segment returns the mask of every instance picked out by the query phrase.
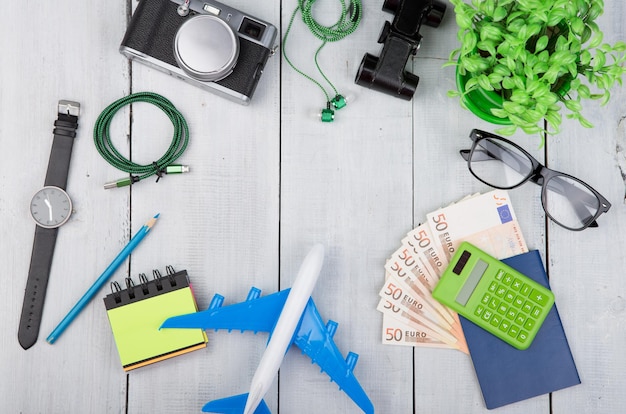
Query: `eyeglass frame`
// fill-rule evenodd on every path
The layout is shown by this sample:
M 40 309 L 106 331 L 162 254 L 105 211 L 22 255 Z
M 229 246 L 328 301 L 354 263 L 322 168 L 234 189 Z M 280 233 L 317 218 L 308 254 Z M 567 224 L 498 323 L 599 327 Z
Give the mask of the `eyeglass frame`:
M 473 129 L 470 133 L 470 139 L 473 141 L 471 149 L 460 150 L 460 154 L 467 162 L 468 169 L 476 179 L 491 187 L 506 190 L 516 188 L 530 181 L 542 187 L 541 196 L 542 207 L 546 215 L 554 222 L 562 227 L 572 231 L 581 231 L 589 227 L 598 227 L 597 218 L 602 214 L 607 212 L 610 208 L 611 204 L 608 200 L 592 187 L 583 181 L 571 175 L 554 170 L 547 167 L 542 164 L 527 151 L 515 143 L 503 137 L 484 131 L 477 129 Z M 472 156 L 479 142 L 490 138 L 496 139 L 493 143 L 497 146 L 497 141 L 501 141 L 513 147 L 526 156 L 531 163 L 531 168 L 529 173 L 517 184 L 510 186 L 498 186 L 487 182 L 478 176 L 472 169 L 471 164 Z M 573 181 L 580 183 L 590 191 L 599 201 L 599 205 L 595 215 L 585 220 L 581 219 L 583 227 L 575 228 L 567 226 L 555 219 L 546 209 L 546 193 L 548 189 L 547 183 L 552 179 L 561 176 L 566 177 Z M 497 159 L 511 168 L 516 169 L 505 161 L 492 156 L 492 158 Z M 502 148 L 510 154 L 516 156 L 505 148 Z M 521 171 L 516 171 L 522 175 Z

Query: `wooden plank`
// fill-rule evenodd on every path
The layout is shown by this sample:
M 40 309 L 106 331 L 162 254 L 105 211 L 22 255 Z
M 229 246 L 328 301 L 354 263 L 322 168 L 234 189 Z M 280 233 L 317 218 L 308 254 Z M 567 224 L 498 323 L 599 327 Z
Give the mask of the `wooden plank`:
M 581 385 L 555 393 L 552 398 L 555 412 L 618 412 L 626 403 L 626 398 L 621 391 L 626 385 L 622 373 L 626 368 L 626 359 L 621 351 L 626 336 L 624 332 L 626 291 L 621 281 L 624 265 L 623 248 L 625 241 L 622 229 L 625 217 L 624 202 L 624 135 L 623 115 L 626 109 L 624 102 L 626 91 L 622 88 L 614 88 L 609 105 L 602 107 L 596 102 L 583 102 L 583 113 L 594 125 L 594 129 L 587 129 L 570 120 L 564 120 L 562 133 L 548 143 L 548 166 L 572 175 L 586 182 L 607 198 L 612 204 L 611 210 L 598 219 L 598 228 L 587 229 L 582 232 L 569 232 L 554 225 L 549 226 L 550 280 L 557 299 L 563 322 L 582 381 Z M 612 43 L 625 37 L 621 19 L 625 12 L 623 3 L 607 2 L 599 24 L 605 33 L 604 41 Z
M 225 305 L 243 301 L 252 285 L 268 294 L 278 289 L 279 114 L 276 110 L 279 88 L 279 59 L 273 56 L 268 62 L 249 107 L 240 105 L 142 65 L 133 63 L 133 92 L 149 90 L 171 99 L 189 123 L 190 143 L 179 163 L 191 166 L 188 174 L 165 176 L 157 184 L 150 178 L 132 188 L 131 218 L 138 227 L 146 218 L 157 212 L 162 213 L 149 252 L 132 260 L 132 274 L 169 264 L 188 270 L 201 309 L 206 309 L 215 292 L 225 296 Z M 221 331 L 208 333 L 209 343 L 206 349 L 131 373 L 129 379 L 129 412 L 199 412 L 207 401 L 246 392 L 268 335 Z M 133 155 L 137 162 L 148 163 L 160 156 L 169 144 L 173 129 L 168 118 L 143 104 L 134 106 L 132 123 Z M 247 2 L 228 2 L 229 5 L 258 18 L 271 22 L 279 22 L 279 5 L 251 4 Z M 266 399 L 271 408 L 276 406 L 276 386 Z M 154 389 L 177 391 L 154 395 Z
M 377 39 L 381 23 L 372 12 L 381 6 L 365 3 L 362 22 L 356 31 L 341 41 L 327 44 L 319 56 L 320 66 L 342 94 L 356 96 L 346 107 L 337 111 L 334 123 L 324 124 L 309 114 L 323 107 L 324 95 L 284 63 L 282 72 L 281 217 L 281 287 L 290 286 L 302 256 L 313 243 L 320 242 L 326 246 L 326 260 L 313 297 L 323 318 L 336 320 L 340 324 L 334 339 L 344 356 L 349 350 L 360 355 L 354 373 L 378 411 L 404 413 L 412 411 L 412 349 L 381 345 L 382 316 L 374 310 L 379 300 L 378 293 L 384 282 L 384 264 L 404 231 L 411 223 L 411 104 L 353 84 L 363 54 L 370 50 L 378 52 Z M 280 410 L 286 412 L 361 412 L 353 402 L 311 364 L 308 358 L 293 352 L 287 357 L 280 374 Z M 313 56 L 320 43 L 308 32 L 298 16 L 287 41 L 288 56 L 298 68 L 321 79 L 315 71 Z M 318 20 L 327 23 L 338 16 L 331 6 L 320 4 L 316 10 Z M 291 7 L 284 9 L 283 22 L 291 15 Z
M 2 337 L 1 369 L 3 410 L 7 412 L 59 412 L 73 409 L 84 412 L 102 411 L 102 406 L 113 412 L 122 412 L 125 401 L 126 378 L 117 371 L 118 362 L 115 348 L 109 334 L 104 309 L 99 297 L 87 307 L 53 346 L 44 341 L 48 335 L 128 240 L 128 234 L 119 213 L 127 211 L 128 197 L 124 194 L 105 194 L 97 180 L 103 165 L 93 146 L 91 132 L 99 106 L 113 95 L 127 90 L 127 67 L 117 54 L 115 41 L 124 28 L 125 8 L 122 2 L 105 2 L 82 8 L 67 0 L 51 3 L 43 3 L 16 13 L 2 13 L 0 48 L 3 52 L 5 67 L 0 78 L 1 123 L 4 156 L 0 168 L 2 195 L 0 203 L 2 236 L 1 261 L 8 273 L 4 283 L 1 318 L 5 333 Z M 81 105 L 78 134 L 74 145 L 67 189 L 73 199 L 75 214 L 59 232 L 38 342 L 26 352 L 19 346 L 16 336 L 33 241 L 34 225 L 28 214 L 29 197 L 43 184 L 51 147 L 53 123 L 57 116 L 58 99 L 77 100 Z

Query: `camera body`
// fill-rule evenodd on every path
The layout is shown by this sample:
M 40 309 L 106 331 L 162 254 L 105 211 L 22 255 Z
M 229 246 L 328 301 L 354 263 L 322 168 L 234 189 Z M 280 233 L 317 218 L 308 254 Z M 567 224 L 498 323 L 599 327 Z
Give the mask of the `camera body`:
M 406 100 L 411 100 L 419 82 L 419 77 L 405 70 L 408 59 L 418 51 L 422 38 L 419 32 L 422 24 L 436 28 L 440 25 L 446 10 L 446 4 L 436 0 L 384 0 L 383 10 L 395 14 L 393 23 L 386 21 L 377 43 L 383 43 L 383 49 L 379 58 L 367 53 L 363 58 L 355 80 L 357 84 Z
M 131 60 L 135 60 L 194 85 L 244 105 L 249 104 L 268 58 L 272 53 L 278 30 L 273 25 L 212 0 L 140 0 L 119 48 L 120 52 Z

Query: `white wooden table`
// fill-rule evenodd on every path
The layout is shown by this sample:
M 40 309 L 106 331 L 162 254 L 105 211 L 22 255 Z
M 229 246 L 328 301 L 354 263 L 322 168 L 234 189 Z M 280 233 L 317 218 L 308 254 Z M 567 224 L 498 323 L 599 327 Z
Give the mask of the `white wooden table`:
M 381 315 L 375 309 L 384 276 L 384 263 L 403 237 L 431 211 L 471 193 L 490 190 L 470 175 L 457 150 L 468 147 L 471 127 L 493 130 L 445 95 L 453 86 L 453 68 L 441 69 L 456 41 L 456 25 L 450 8 L 440 28 L 423 28 L 424 42 L 411 68 L 422 80 L 410 103 L 355 85 L 353 80 L 364 52 L 379 55 L 378 35 L 389 14 L 381 11 L 383 0 L 365 1 L 363 19 L 357 31 L 343 40 L 326 46 L 319 63 L 343 93 L 357 97 L 327 125 L 309 116 L 325 104 L 320 91 L 292 70 L 278 54 L 270 58 L 250 106 L 240 106 L 144 66 L 131 63 L 117 52 L 136 0 L 8 2 L 1 15 L 0 137 L 2 145 L 0 172 L 1 283 L 0 392 L 3 413 L 197 413 L 208 400 L 245 392 L 268 339 L 265 334 L 210 332 L 208 348 L 124 374 L 101 299 L 109 290 L 104 288 L 53 346 L 44 339 L 143 223 L 155 213 L 162 213 L 158 224 L 112 279 L 119 280 L 168 265 L 189 271 L 200 308 L 205 310 L 214 292 L 224 294 L 227 303 L 242 301 L 253 284 L 267 294 L 291 286 L 305 252 L 317 241 L 327 246 L 326 260 L 313 296 L 323 317 L 340 323 L 335 340 L 344 354 L 350 350 L 361 355 L 354 371 L 379 413 L 486 413 L 470 358 L 458 351 L 384 346 L 381 342 Z M 612 209 L 598 221 L 601 227 L 573 233 L 545 221 L 537 186 L 527 185 L 510 193 L 529 248 L 540 249 L 583 384 L 499 409 L 502 413 L 618 413 L 626 407 L 626 360 L 623 349 L 626 338 L 626 210 L 624 206 L 626 158 L 626 91 L 617 89 L 607 107 L 586 104 L 585 114 L 596 126 L 591 131 L 565 120 L 563 131 L 540 150 L 538 137 L 519 135 L 514 138 L 550 166 L 586 180 L 613 203 Z M 95 119 L 107 105 L 131 92 L 152 91 L 169 98 L 187 118 L 191 132 L 190 145 L 180 161 L 191 166 L 189 174 L 146 180 L 130 188 L 103 190 L 103 183 L 125 176 L 103 160 L 94 148 L 92 133 Z M 35 226 L 28 213 L 29 198 L 44 182 L 58 99 L 79 100 L 82 112 L 67 186 L 75 204 L 72 219 L 59 231 L 38 344 L 25 352 L 18 344 L 17 333 Z M 359 409 L 302 354 L 290 351 L 266 399 L 273 413 L 359 413 Z M 117 146 L 138 161 L 147 162 L 159 157 L 170 143 L 172 123 L 154 107 L 140 104 L 117 115 L 110 131 Z M 275 24 L 283 34 L 296 0 L 253 2 L 230 0 L 232 6 Z M 298 20 L 290 36 L 290 57 L 304 70 L 311 71 L 317 42 Z M 626 37 L 623 21 L 626 11 L 623 1 L 608 1 L 601 21 L 607 42 Z M 329 23 L 337 16 L 338 2 L 318 0 L 320 20 Z

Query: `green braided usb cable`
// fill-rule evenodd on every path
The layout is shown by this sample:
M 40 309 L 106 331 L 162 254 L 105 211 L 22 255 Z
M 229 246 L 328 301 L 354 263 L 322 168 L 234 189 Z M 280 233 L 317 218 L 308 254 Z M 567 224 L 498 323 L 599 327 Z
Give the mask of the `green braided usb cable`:
M 182 115 L 169 100 L 158 94 L 147 92 L 141 92 L 129 95 L 114 102 L 105 108 L 96 121 L 94 129 L 94 143 L 100 155 L 110 164 L 120 170 L 128 173 L 129 177 L 105 184 L 104 189 L 120 187 L 132 184 L 153 175 L 158 175 L 157 182 L 163 174 L 180 173 L 189 172 L 188 166 L 171 164 L 182 155 L 188 145 L 189 133 L 187 122 Z M 146 102 L 154 105 L 163 111 L 171 121 L 174 127 L 173 139 L 168 149 L 162 157 L 150 164 L 144 165 L 135 163 L 126 158 L 114 147 L 109 134 L 109 130 L 112 119 L 121 108 L 135 102 Z
M 361 0 L 349 0 L 349 4 L 346 4 L 346 0 L 339 0 L 341 4 L 341 15 L 336 23 L 330 26 L 325 26 L 317 22 L 312 15 L 312 9 L 316 0 L 298 0 L 298 4 L 291 17 L 284 36 L 282 44 L 282 52 L 286 61 L 296 72 L 316 85 L 322 91 L 326 98 L 326 108 L 322 110 L 322 122 L 331 122 L 334 118 L 334 111 L 330 108 L 340 109 L 346 106 L 346 100 L 338 91 L 322 70 L 319 64 L 318 59 L 319 54 L 323 47 L 329 42 L 335 42 L 344 38 L 356 30 L 360 22 L 362 15 L 362 9 Z M 288 57 L 286 51 L 286 47 L 287 39 L 298 11 L 301 12 L 303 21 L 307 27 L 316 38 L 320 39 L 322 43 L 316 51 L 314 58 L 316 68 L 323 78 L 330 86 L 334 92 L 334 96 L 332 99 L 321 83 L 295 66 Z

